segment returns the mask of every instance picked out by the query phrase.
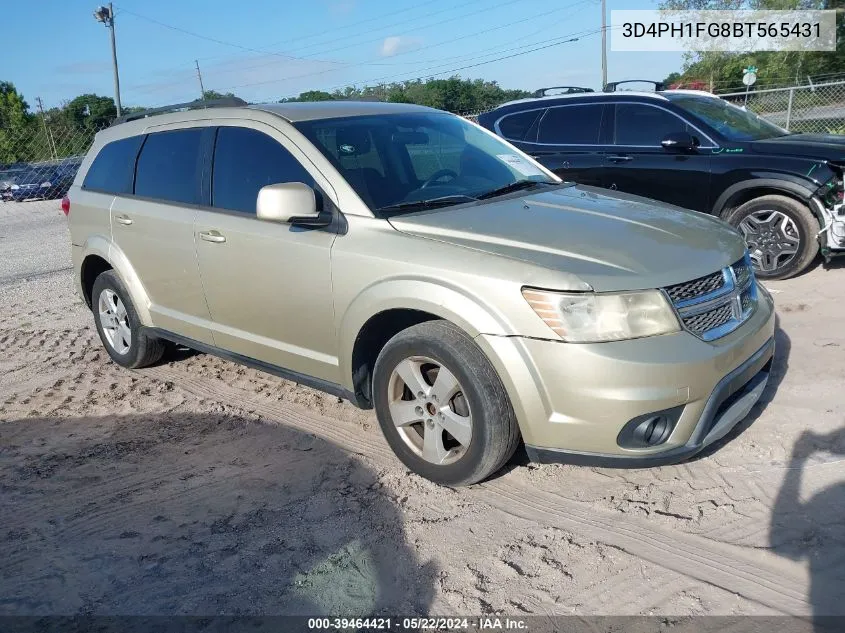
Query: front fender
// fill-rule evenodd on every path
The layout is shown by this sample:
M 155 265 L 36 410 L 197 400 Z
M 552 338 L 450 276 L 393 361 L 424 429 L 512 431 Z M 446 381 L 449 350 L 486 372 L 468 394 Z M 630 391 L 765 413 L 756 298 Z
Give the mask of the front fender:
M 153 327 L 153 323 L 149 308 L 151 304 L 147 293 L 137 274 L 124 253 L 105 236 L 99 235 L 94 235 L 87 238 L 81 249 L 81 262 L 91 255 L 100 257 L 110 264 L 126 288 L 140 320 L 143 325 Z M 81 265 L 76 272 L 78 278 L 77 283 L 81 283 Z
M 499 310 L 483 303 L 476 296 L 470 297 L 461 288 L 448 286 L 441 280 L 422 278 L 401 278 L 383 281 L 367 288 L 356 296 L 343 313 L 339 326 L 339 358 L 343 386 L 352 390 L 352 354 L 358 334 L 369 319 L 383 312 L 395 309 L 415 310 L 429 313 L 455 324 L 473 338 L 481 334 L 506 335 L 515 333 L 511 323 Z
M 763 189 L 779 191 L 793 195 L 808 203 L 820 185 L 810 179 L 805 179 L 789 174 L 782 174 L 759 172 L 754 174 L 754 178 L 738 182 L 725 189 L 716 201 L 713 207 L 713 215 L 719 217 L 724 209 L 730 205 L 730 201 L 742 192 L 754 189 Z

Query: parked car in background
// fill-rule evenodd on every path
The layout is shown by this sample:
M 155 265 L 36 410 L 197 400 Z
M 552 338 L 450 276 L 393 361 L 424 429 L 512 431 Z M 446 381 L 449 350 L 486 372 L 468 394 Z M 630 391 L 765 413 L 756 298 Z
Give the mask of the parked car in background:
M 61 198 L 67 193 L 79 168 L 82 159 L 71 159 L 59 164 L 31 165 L 16 177 L 16 182 L 10 185 L 2 194 L 3 200 L 22 201 L 32 199 L 44 199 L 49 200 Z
M 17 183 L 18 179 L 27 169 L 29 165 L 23 164 L 16 164 L 14 165 L 10 165 L 0 168 L 0 194 L 1 194 L 11 188 L 11 186 Z
M 845 252 L 845 211 L 843 205 L 843 167 L 845 163 L 845 136 L 793 134 L 709 93 L 684 89 L 652 92 L 603 92 L 528 99 L 508 103 L 478 117 L 479 123 L 515 144 L 567 181 L 635 194 L 720 217 L 742 232 L 759 277 L 778 280 L 798 274 L 808 266 L 820 250 L 826 258 Z
M 460 117 L 424 107 L 396 103 L 327 102 L 232 106 L 228 105 L 135 117 L 99 133 L 63 206 L 69 215 L 75 280 L 107 352 L 119 366 L 138 367 L 158 362 L 167 340 L 228 358 L 344 397 L 375 412 L 390 447 L 411 470 L 450 486 L 477 482 L 502 467 L 523 438 L 532 459 L 637 466 L 682 460 L 722 437 L 749 412 L 767 383 L 774 349 L 774 309 L 770 295 L 756 282 L 741 236 L 721 220 L 633 196 L 567 184 L 507 142 Z

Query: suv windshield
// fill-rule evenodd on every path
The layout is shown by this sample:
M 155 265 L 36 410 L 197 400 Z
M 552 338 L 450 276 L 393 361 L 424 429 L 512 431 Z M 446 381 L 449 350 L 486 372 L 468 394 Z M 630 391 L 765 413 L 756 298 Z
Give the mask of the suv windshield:
M 513 147 L 459 117 L 443 113 L 416 113 L 350 117 L 300 122 L 294 125 L 322 152 L 373 211 L 393 214 L 437 206 L 449 206 L 541 185 L 542 183 L 557 184 L 561 181 L 515 151 Z
M 719 98 L 688 95 L 667 95 L 674 104 L 689 112 L 703 121 L 729 140 L 734 141 L 751 141 L 772 138 L 787 135 L 789 132 L 749 111 L 742 109 Z

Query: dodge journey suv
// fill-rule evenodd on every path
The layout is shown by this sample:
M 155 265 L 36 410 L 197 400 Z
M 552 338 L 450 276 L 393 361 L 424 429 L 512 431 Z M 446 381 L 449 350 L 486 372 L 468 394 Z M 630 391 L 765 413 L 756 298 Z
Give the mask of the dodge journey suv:
M 131 369 L 157 362 L 167 341 L 221 356 L 346 398 L 361 407 L 375 408 L 382 431 L 400 460 L 415 472 L 448 486 L 475 483 L 501 468 L 523 441 L 532 460 L 639 466 L 682 460 L 722 437 L 752 408 L 766 384 L 773 353 L 774 312 L 771 297 L 756 281 L 742 235 L 719 219 L 633 196 L 566 182 L 496 135 L 462 118 L 428 108 L 403 104 L 328 102 L 254 106 L 234 101 L 183 105 L 168 112 L 136 113 L 98 134 L 63 205 L 69 216 L 77 290 L 90 307 L 103 344 L 114 362 Z

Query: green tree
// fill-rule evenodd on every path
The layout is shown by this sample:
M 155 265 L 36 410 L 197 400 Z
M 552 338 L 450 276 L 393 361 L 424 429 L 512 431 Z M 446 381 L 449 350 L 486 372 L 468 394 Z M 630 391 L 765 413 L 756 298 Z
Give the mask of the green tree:
M 68 102 L 63 109 L 64 115 L 78 130 L 98 130 L 107 127 L 116 116 L 116 107 L 112 97 L 106 97 L 93 94 L 83 94 Z
M 228 98 L 234 98 L 237 96 L 231 92 L 223 93 L 213 90 L 204 90 L 202 96 L 202 100 L 212 100 Z
M 12 163 L 29 159 L 28 153 L 27 140 L 33 117 L 28 113 L 28 105 L 11 82 L 0 82 L 0 163 Z

